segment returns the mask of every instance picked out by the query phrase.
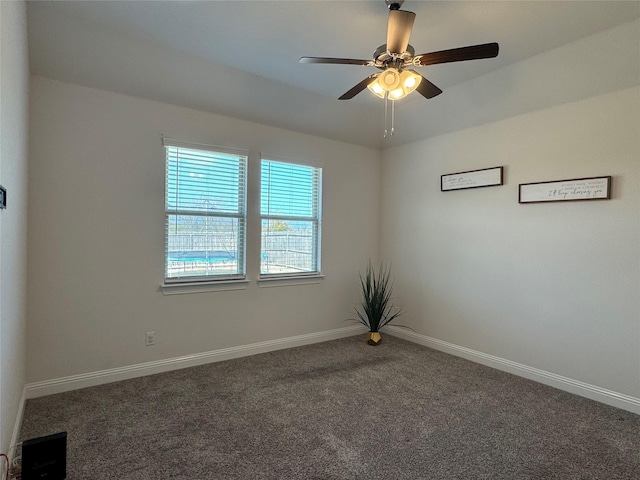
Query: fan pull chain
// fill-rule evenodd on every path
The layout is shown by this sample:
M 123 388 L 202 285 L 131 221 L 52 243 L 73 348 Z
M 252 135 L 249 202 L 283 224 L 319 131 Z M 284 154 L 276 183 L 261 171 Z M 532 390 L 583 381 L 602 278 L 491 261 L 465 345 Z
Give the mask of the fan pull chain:
M 384 119 L 384 138 L 386 138 L 388 134 L 393 137 L 395 129 L 394 127 L 395 123 L 395 101 L 391 100 L 391 128 L 389 132 L 387 125 L 388 125 L 388 102 L 389 104 L 388 92 L 385 92 L 384 100 L 385 104 Z
M 395 101 L 392 101 L 391 108 L 391 136 L 395 135 L 394 134 L 395 113 Z
M 388 104 L 388 92 L 385 92 L 384 99 L 384 104 L 385 108 L 384 113 L 384 138 L 386 138 L 388 133 L 387 126 L 387 120 L 388 114 L 387 116 Z

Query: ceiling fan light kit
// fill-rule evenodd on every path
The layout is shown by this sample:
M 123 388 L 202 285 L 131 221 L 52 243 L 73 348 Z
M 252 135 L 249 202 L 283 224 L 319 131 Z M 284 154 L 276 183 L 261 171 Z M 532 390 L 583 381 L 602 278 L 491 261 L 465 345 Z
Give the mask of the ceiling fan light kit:
M 440 89 L 421 75 L 407 67 L 420 67 L 430 65 L 496 57 L 500 48 L 496 42 L 415 55 L 415 50 L 409 41 L 415 18 L 415 13 L 407 11 L 399 10 L 404 0 L 384 0 L 389 10 L 387 32 L 387 43 L 374 50 L 373 60 L 367 60 L 321 57 L 302 57 L 299 63 L 342 64 L 372 66 L 383 71 L 380 73 L 371 75 L 353 87 L 338 99 L 343 100 L 351 99 L 366 88 L 378 97 L 385 100 L 385 137 L 387 133 L 386 125 L 387 121 L 388 101 L 392 101 L 391 133 L 393 136 L 394 102 L 416 90 L 425 98 L 430 99 L 442 93 Z
M 419 85 L 422 80 L 422 76 L 411 70 L 405 70 L 401 72 L 393 68 L 389 68 L 379 75 L 366 86 L 373 94 L 382 99 L 387 95 L 392 100 L 399 100 L 415 90 Z

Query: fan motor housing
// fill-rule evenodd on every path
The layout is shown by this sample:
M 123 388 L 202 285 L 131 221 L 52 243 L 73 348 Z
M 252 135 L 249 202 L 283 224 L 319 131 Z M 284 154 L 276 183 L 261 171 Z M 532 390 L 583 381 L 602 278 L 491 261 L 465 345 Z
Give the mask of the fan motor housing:
M 406 51 L 401 54 L 392 54 L 387 51 L 387 45 L 383 44 L 374 51 L 373 55 L 374 63 L 377 68 L 385 69 L 391 67 L 399 69 L 404 66 L 411 64 L 413 58 L 415 54 L 415 50 L 412 45 L 408 45 Z

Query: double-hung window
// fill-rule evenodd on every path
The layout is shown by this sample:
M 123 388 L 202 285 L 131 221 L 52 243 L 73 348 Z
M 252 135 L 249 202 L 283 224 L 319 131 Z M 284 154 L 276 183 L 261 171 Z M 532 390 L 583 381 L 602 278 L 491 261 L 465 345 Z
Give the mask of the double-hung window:
M 166 157 L 165 216 L 166 220 L 165 235 L 165 283 L 245 278 L 246 213 L 246 186 L 247 156 L 236 152 L 221 150 L 216 147 L 184 144 L 165 139 Z
M 322 168 L 262 158 L 261 163 L 261 252 L 260 277 L 320 274 L 321 198 Z

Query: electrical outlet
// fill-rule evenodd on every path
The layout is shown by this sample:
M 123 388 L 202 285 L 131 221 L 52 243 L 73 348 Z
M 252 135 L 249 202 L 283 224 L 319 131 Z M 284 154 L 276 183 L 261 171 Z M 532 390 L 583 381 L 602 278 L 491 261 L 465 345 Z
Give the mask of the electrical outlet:
M 145 337 L 145 346 L 151 346 L 155 345 L 155 332 L 146 332 Z

